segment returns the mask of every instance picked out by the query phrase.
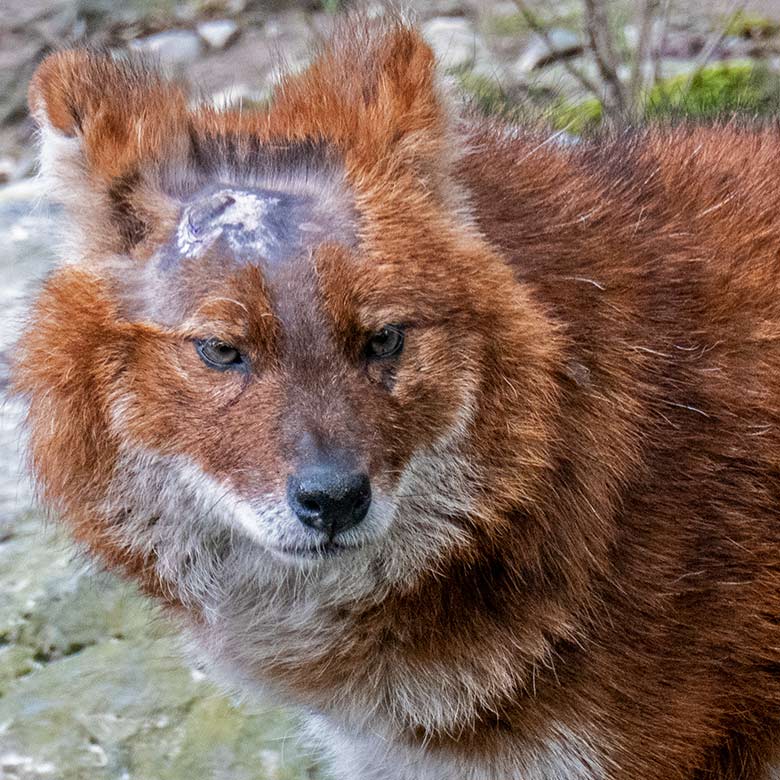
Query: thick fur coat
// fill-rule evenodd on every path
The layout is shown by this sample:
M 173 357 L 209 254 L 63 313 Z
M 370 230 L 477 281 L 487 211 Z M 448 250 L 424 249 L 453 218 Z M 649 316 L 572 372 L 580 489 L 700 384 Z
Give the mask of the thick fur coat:
M 768 780 L 780 737 L 780 129 L 719 125 L 640 130 L 566 147 L 543 135 L 453 115 L 439 94 L 432 53 L 412 27 L 352 21 L 322 50 L 307 71 L 283 80 L 269 109 L 223 111 L 191 106 L 183 88 L 132 62 L 80 50 L 55 53 L 41 65 L 30 86 L 30 108 L 40 128 L 42 174 L 70 214 L 63 260 L 39 295 L 18 348 L 15 388 L 29 400 L 30 461 L 44 498 L 91 553 L 163 603 L 221 674 L 246 691 L 262 689 L 301 709 L 339 780 Z M 341 453 L 370 477 L 371 503 L 363 522 L 326 540 L 298 521 L 285 492 L 290 476 L 316 452 Z M 388 328 L 403 335 L 402 351 L 373 349 Z M 234 360 L 215 369 L 212 349 Z

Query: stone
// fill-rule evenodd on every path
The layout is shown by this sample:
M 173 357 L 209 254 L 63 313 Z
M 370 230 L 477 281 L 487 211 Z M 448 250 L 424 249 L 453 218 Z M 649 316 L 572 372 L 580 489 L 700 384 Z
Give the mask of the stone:
M 42 189 L 38 181 L 28 179 L 0 187 L 0 234 L 3 238 L 3 251 L 0 262 L 0 277 L 4 281 L 0 288 L 0 559 L 9 542 L 1 542 L 10 535 L 19 532 L 18 517 L 29 509 L 32 499 L 32 488 L 21 466 L 24 439 L 20 436 L 19 425 L 24 409 L 18 400 L 8 398 L 5 393 L 9 380 L 9 359 L 15 342 L 20 335 L 28 297 L 50 266 L 57 233 L 53 221 L 53 210 L 41 201 Z M 0 595 L 0 636 L 2 632 L 4 600 L 9 594 Z
M 74 546 L 55 524 L 44 525 L 22 472 L 18 427 L 24 408 L 7 396 L 8 358 L 19 335 L 29 297 L 51 267 L 60 240 L 59 210 L 47 204 L 41 184 L 33 179 L 0 187 L 0 229 L 5 247 L 0 257 L 0 445 L 0 778 L 7 780 L 189 780 L 200 778 L 219 780 L 314 780 L 321 777 L 305 751 L 295 743 L 295 720 L 280 707 L 236 705 L 187 662 L 170 623 L 130 586 L 107 574 L 97 574 L 74 555 Z
M 240 29 L 237 23 L 231 19 L 221 19 L 219 20 L 212 20 L 200 23 L 197 27 L 197 32 L 210 48 L 220 50 L 225 48 L 237 38 L 240 33 Z
M 198 60 L 203 52 L 203 45 L 199 36 L 191 30 L 169 30 L 145 37 L 131 42 L 131 48 L 153 56 L 163 65 L 175 67 L 184 67 Z
M 272 92 L 270 86 L 255 88 L 247 84 L 238 84 L 213 93 L 208 100 L 213 106 L 219 110 L 242 107 L 247 108 L 258 108 L 266 106 L 271 98 Z
M 426 22 L 422 27 L 423 35 L 433 49 L 441 68 L 446 71 L 464 68 L 473 67 L 476 62 L 489 58 L 489 54 L 484 44 L 477 35 L 470 22 L 464 18 L 437 17 Z
M 698 33 L 686 30 L 669 30 L 664 37 L 663 44 L 660 51 L 660 56 L 664 58 L 683 59 L 695 57 L 700 53 L 707 44 L 708 39 L 706 35 L 702 33 Z
M 315 776 L 310 762 L 290 737 L 293 723 L 287 714 L 275 707 L 254 711 L 235 706 L 205 681 L 196 681 L 183 664 L 177 662 L 176 649 L 170 640 L 141 638 L 102 642 L 12 681 L 0 702 L 0 721 L 3 725 L 0 776 L 9 778 L 45 775 L 40 767 L 50 767 L 49 776 L 62 780 L 114 780 L 123 776 L 141 780 L 188 780 L 195 777 L 226 778 L 233 780 L 301 780 Z
M 43 55 L 45 42 L 37 36 L 27 35 L 20 31 L 10 31 L 2 33 L 0 51 L 0 124 L 16 122 L 23 118 L 27 111 L 27 86 L 37 63 Z
M 0 157 L 0 184 L 5 184 L 14 178 L 14 174 L 16 167 L 16 163 L 11 157 Z
M 511 69 L 520 74 L 526 74 L 560 60 L 578 55 L 583 52 L 583 45 L 579 35 L 573 31 L 563 28 L 553 28 L 548 31 L 548 40 L 537 34 L 533 37 L 524 51 L 514 64 Z
M 28 176 L 33 172 L 35 165 L 34 160 L 30 154 L 29 150 L 13 150 L 18 152 L 13 157 L 12 155 L 0 157 L 0 185 L 18 181 Z
M 759 40 L 755 41 L 738 36 L 730 35 L 724 37 L 716 48 L 713 59 L 745 58 L 750 56 L 759 57 L 766 52 L 766 41 Z
M 452 17 L 466 13 L 470 10 L 467 3 L 462 0 L 433 0 L 425 4 L 430 13 L 440 17 Z

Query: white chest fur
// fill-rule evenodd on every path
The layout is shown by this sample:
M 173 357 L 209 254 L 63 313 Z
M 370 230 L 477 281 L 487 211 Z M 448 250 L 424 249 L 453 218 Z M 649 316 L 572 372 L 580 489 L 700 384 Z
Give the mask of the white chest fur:
M 423 747 L 415 749 L 400 744 L 380 732 L 356 734 L 321 714 L 307 718 L 306 731 L 309 740 L 329 758 L 329 766 L 337 780 L 600 780 L 605 776 L 603 768 L 587 737 L 580 736 L 560 723 L 551 723 L 549 736 L 537 743 L 508 741 L 505 752 L 488 760 L 478 759 L 446 758 L 428 751 Z

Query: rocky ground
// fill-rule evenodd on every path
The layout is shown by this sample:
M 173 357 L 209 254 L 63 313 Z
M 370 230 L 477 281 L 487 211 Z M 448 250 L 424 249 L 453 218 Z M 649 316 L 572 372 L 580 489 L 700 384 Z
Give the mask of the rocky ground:
M 26 90 L 30 75 L 47 50 L 72 43 L 87 43 L 120 52 L 139 51 L 158 59 L 169 71 L 185 75 L 204 98 L 218 102 L 267 99 L 279 69 L 304 65 L 313 39 L 328 32 L 339 9 L 358 2 L 353 0 L 131 0 L 4 0 L 0 28 L 0 182 L 30 175 L 34 162 L 30 139 L 31 126 L 26 116 Z M 519 104 L 544 111 L 554 126 L 570 126 L 571 107 L 588 112 L 582 85 L 569 72 L 572 63 L 592 81 L 599 82 L 599 69 L 583 46 L 582 0 L 526 1 L 545 34 L 531 29 L 513 0 L 407 0 L 402 5 L 413 12 L 436 51 L 455 92 L 469 95 L 487 109 Z M 775 74 L 780 68 L 780 0 L 710 0 L 706 3 L 674 0 L 658 48 L 662 61 L 661 78 L 690 75 L 700 64 L 703 49 L 709 51 L 709 62 L 759 62 Z M 628 0 L 610 0 L 618 50 L 631 52 L 639 36 L 636 4 Z M 379 0 L 361 0 L 371 13 L 382 13 Z M 631 66 L 626 61 L 618 70 L 626 78 Z M 735 18 L 734 8 L 745 7 Z M 723 32 L 716 42 L 711 36 Z
M 242 707 L 220 695 L 199 671 L 186 666 L 166 623 L 125 584 L 87 570 L 56 530 L 43 523 L 20 467 L 19 406 L 2 395 L 0 413 L 0 780 L 201 780 L 298 780 L 323 776 L 295 741 L 295 725 L 289 714 L 271 707 Z M 33 147 L 24 102 L 29 75 L 48 48 L 79 38 L 116 49 L 149 51 L 170 70 L 185 73 L 206 100 L 266 100 L 282 60 L 292 68 L 304 65 L 311 40 L 329 29 L 337 2 L 311 3 L 198 0 L 190 3 L 94 0 L 5 0 L 0 28 L 0 184 L 0 288 L 0 395 L 7 389 L 7 357 L 22 329 L 26 300 L 51 265 L 56 245 L 57 214 L 33 180 Z M 574 132 L 590 114 L 592 101 L 566 70 L 565 57 L 593 76 L 595 67 L 583 52 L 580 5 L 576 0 L 544 3 L 543 23 L 548 42 L 530 30 L 511 1 L 420 0 L 412 3 L 455 92 L 492 111 L 525 102 L 550 107 L 552 124 Z M 746 62 L 774 75 L 778 71 L 780 0 L 759 0 L 714 43 L 711 58 L 731 68 L 717 71 L 719 87 Z M 693 72 L 733 4 L 678 4 L 663 44 L 663 76 L 670 79 Z M 637 35 L 628 13 L 617 15 L 626 47 Z
M 311 761 L 296 744 L 291 716 L 274 707 L 240 707 L 219 694 L 199 670 L 187 667 L 164 619 L 127 586 L 106 575 L 90 571 L 55 528 L 45 525 L 33 504 L 31 489 L 20 468 L 19 405 L 4 397 L 0 422 L 0 780 L 193 780 L 299 780 L 318 777 Z M 50 266 L 56 241 L 57 211 L 47 204 L 33 179 L 0 188 L 0 229 L 4 250 L 0 258 L 0 393 L 7 388 L 7 357 L 22 327 L 26 300 Z

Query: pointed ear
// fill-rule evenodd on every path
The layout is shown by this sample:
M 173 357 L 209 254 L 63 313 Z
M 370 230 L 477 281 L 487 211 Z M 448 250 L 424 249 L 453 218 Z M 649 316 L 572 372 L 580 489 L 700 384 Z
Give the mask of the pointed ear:
M 272 110 L 271 123 L 300 135 L 314 135 L 341 143 L 368 165 L 390 156 L 393 160 L 412 163 L 426 178 L 448 164 L 453 149 L 448 106 L 440 94 L 433 52 L 416 29 L 399 20 L 384 23 L 352 17 L 334 36 L 307 71 L 282 83 Z
M 44 144 L 52 134 L 62 139 L 75 139 L 82 155 L 82 163 L 88 173 L 104 180 L 124 175 L 141 159 L 156 160 L 169 150 L 171 139 L 180 136 L 172 131 L 183 129 L 187 113 L 186 96 L 182 88 L 164 80 L 157 74 L 134 61 L 117 61 L 108 54 L 83 50 L 70 50 L 52 54 L 41 63 L 34 75 L 29 88 L 29 102 L 31 113 L 44 134 Z
M 75 219 L 90 220 L 85 232 L 96 234 L 102 221 L 107 229 L 101 232 L 108 239 L 100 245 L 102 250 L 115 251 L 134 245 L 148 232 L 143 213 L 133 202 L 133 193 L 143 185 L 145 171 L 185 155 L 188 143 L 186 94 L 179 86 L 168 82 L 136 62 L 117 61 L 108 54 L 81 50 L 69 50 L 52 54 L 40 64 L 29 86 L 29 102 L 31 113 L 40 130 L 40 168 L 52 194 L 71 210 Z
M 383 38 L 376 54 L 374 79 L 376 84 L 372 101 L 369 96 L 369 115 L 375 124 L 384 128 L 389 143 L 396 145 L 395 150 L 427 164 L 435 164 L 443 159 L 449 132 L 448 111 L 438 89 L 434 53 L 416 30 L 401 25 Z

